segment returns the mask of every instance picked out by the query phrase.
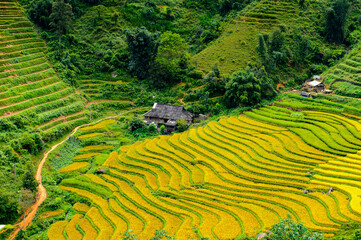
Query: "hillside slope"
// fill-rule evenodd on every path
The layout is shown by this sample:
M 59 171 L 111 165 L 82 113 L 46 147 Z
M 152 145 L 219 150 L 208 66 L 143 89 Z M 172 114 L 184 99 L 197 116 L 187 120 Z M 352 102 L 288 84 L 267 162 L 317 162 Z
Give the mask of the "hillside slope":
M 192 57 L 192 62 L 196 64 L 202 71 L 208 71 L 217 63 L 222 73 L 229 74 L 246 66 L 248 62 L 255 62 L 257 59 L 257 53 L 256 48 L 258 44 L 258 35 L 263 33 L 270 32 L 276 27 L 281 24 L 288 26 L 297 26 L 301 27 L 305 34 L 313 32 L 313 34 L 307 34 L 316 42 L 319 34 L 315 34 L 315 25 L 310 15 L 322 15 L 322 11 L 325 11 L 325 7 L 320 8 L 322 3 L 327 4 L 327 1 L 310 2 L 307 10 L 302 9 L 296 0 L 289 1 L 283 0 L 279 1 L 271 0 L 263 0 L 261 1 L 254 1 L 235 18 L 230 20 L 223 28 L 222 35 L 203 51 Z
M 75 91 L 60 80 L 45 56 L 46 45 L 38 36 L 32 27 L 32 23 L 25 17 L 23 11 L 16 2 L 10 1 L 0 1 L 0 118 L 11 118 L 17 115 L 25 118 L 29 121 L 31 126 L 43 130 L 50 140 L 52 139 L 51 135 L 61 128 L 68 128 L 83 123 L 88 120 L 84 112 L 84 102 L 80 96 Z
M 326 83 L 331 85 L 331 89 L 335 90 L 335 93 L 346 96 L 361 98 L 361 75 L 360 77 L 361 70 L 361 44 L 356 45 L 347 55 L 334 66 L 327 70 L 322 75 L 325 79 Z
M 131 229 L 142 239 L 149 239 L 157 229 L 163 229 L 180 239 L 194 238 L 204 236 L 213 239 L 242 239 L 246 234 L 252 236 L 267 229 L 272 225 L 289 214 L 295 219 L 304 223 L 309 228 L 323 233 L 327 236 L 332 236 L 342 229 L 342 225 L 354 222 L 361 222 L 361 212 L 359 196 L 361 185 L 357 182 L 361 169 L 354 164 L 360 159 L 361 139 L 361 124 L 355 120 L 361 111 L 353 107 L 340 108 L 340 104 L 325 101 L 305 99 L 291 94 L 289 99 L 274 103 L 279 106 L 270 106 L 245 112 L 240 116 L 223 117 L 218 121 L 213 121 L 204 126 L 170 136 L 162 136 L 115 149 L 109 154 L 110 145 L 100 145 L 88 146 L 80 151 L 71 164 L 59 171 L 65 178 L 60 185 L 63 190 L 76 193 L 89 201 L 74 204 L 71 209 L 74 213 L 72 219 L 57 218 L 57 222 L 51 226 L 47 232 L 49 239 L 58 239 L 65 235 L 72 239 L 82 235 L 90 239 L 115 239 L 127 230 Z M 119 125 L 114 121 L 106 121 L 80 130 L 78 139 L 90 139 L 100 135 L 105 140 L 109 140 L 102 134 Z M 95 163 L 101 163 L 102 172 L 93 168 Z M 316 107 L 317 111 L 306 110 L 311 106 Z M 101 150 L 105 149 L 108 153 L 105 157 Z M 334 191 L 326 194 L 332 186 Z M 295 111 L 283 107 L 291 106 Z

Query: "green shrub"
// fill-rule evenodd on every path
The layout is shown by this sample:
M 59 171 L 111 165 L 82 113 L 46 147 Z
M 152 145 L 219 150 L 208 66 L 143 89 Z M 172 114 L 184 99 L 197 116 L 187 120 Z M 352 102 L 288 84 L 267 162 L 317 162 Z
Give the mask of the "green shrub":
M 149 132 L 157 132 L 157 128 L 156 124 L 152 122 L 152 123 L 149 124 L 148 129 Z
M 177 121 L 177 130 L 178 132 L 182 132 L 186 131 L 189 127 L 189 125 L 188 125 L 186 120 L 184 119 L 180 119 L 178 120 Z
M 314 233 L 309 230 L 301 223 L 295 223 L 289 215 L 287 218 L 282 220 L 278 223 L 272 226 L 270 230 L 272 233 L 267 235 L 266 239 L 269 240 L 320 240 L 324 239 L 322 234 Z
M 160 127 L 160 133 L 163 135 L 165 132 L 165 127 L 166 126 L 162 125 Z
M 131 118 L 128 125 L 129 125 L 130 132 L 131 131 L 133 132 L 137 130 L 142 130 L 146 129 L 146 124 L 142 119 L 137 117 L 132 117 L 134 118 Z

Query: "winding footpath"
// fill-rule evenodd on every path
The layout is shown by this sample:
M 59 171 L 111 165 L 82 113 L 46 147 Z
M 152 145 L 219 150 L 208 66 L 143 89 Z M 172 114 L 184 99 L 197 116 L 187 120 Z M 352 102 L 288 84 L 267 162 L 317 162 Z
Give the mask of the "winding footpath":
M 42 173 L 43 166 L 48 157 L 49 154 L 53 151 L 60 145 L 62 144 L 75 134 L 78 129 L 84 126 L 85 125 L 81 125 L 73 129 L 72 133 L 62 141 L 52 146 L 50 150 L 44 153 L 44 155 L 41 161 L 38 166 L 37 172 L 35 178 L 39 183 L 36 201 L 32 207 L 28 210 L 29 214 L 25 217 L 25 220 L 22 220 L 20 223 L 16 224 L 20 227 L 11 235 L 10 234 L 9 240 L 10 240 L 14 239 L 20 230 L 20 228 L 24 229 L 31 224 L 32 221 L 35 217 L 37 210 L 42 203 L 44 202 L 47 197 L 47 193 L 45 188 L 42 183 L 42 177 L 41 173 Z
M 15 239 L 16 236 L 20 230 L 20 228 L 22 229 L 26 229 L 32 222 L 35 217 L 35 216 L 40 205 L 44 202 L 47 197 L 47 193 L 45 188 L 42 183 L 42 175 L 41 175 L 44 164 L 46 161 L 50 153 L 56 149 L 57 147 L 65 142 L 72 136 L 76 133 L 78 129 L 82 128 L 82 127 L 97 123 L 105 120 L 108 119 L 114 118 L 126 113 L 129 113 L 133 111 L 142 110 L 143 108 L 137 108 L 130 110 L 126 111 L 122 111 L 122 112 L 114 116 L 111 116 L 97 120 L 97 121 L 85 124 L 78 126 L 72 130 L 71 134 L 67 136 L 64 140 L 54 145 L 46 152 L 45 152 L 43 157 L 41 161 L 38 166 L 37 172 L 35 178 L 39 183 L 36 201 L 27 212 L 28 212 L 28 214 L 25 218 L 25 220 L 22 220 L 20 223 L 16 224 L 18 226 L 17 231 L 16 229 L 14 233 L 12 233 L 8 239 L 11 240 Z

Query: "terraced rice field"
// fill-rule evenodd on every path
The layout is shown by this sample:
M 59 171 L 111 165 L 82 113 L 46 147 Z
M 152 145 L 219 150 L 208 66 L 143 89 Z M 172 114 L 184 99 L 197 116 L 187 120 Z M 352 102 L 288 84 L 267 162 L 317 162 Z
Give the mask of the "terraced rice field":
M 111 83 L 117 82 L 115 81 L 117 80 L 111 81 L 112 80 L 97 79 L 93 79 L 83 78 L 85 79 L 80 79 L 78 80 L 79 86 L 78 88 L 79 92 L 80 92 L 89 96 L 93 99 L 95 100 L 100 99 L 102 99 L 101 91 L 100 89 L 102 84 Z
M 335 79 L 341 78 L 342 79 L 353 80 L 351 81 L 361 82 L 361 76 L 360 78 L 361 68 L 361 45 L 360 45 L 358 46 L 357 46 L 349 53 L 336 65 L 323 74 L 328 82 L 330 82 Z
M 203 236 L 213 239 L 238 239 L 245 234 L 252 236 L 271 227 L 275 223 L 289 215 L 295 220 L 302 222 L 309 228 L 323 233 L 327 236 L 332 236 L 345 224 L 355 222 L 361 223 L 361 186 L 360 182 L 361 170 L 361 123 L 352 115 L 340 112 L 337 107 L 314 102 L 315 106 L 320 105 L 319 110 L 302 109 L 307 105 L 298 100 L 298 108 L 292 102 L 294 111 L 280 106 L 270 106 L 247 112 L 239 116 L 225 117 L 189 131 L 142 141 L 111 152 L 100 167 L 107 170 L 102 174 L 97 174 L 93 171 L 62 181 L 61 188 L 87 198 L 92 202 L 92 206 L 76 203 L 73 209 L 79 213 L 70 219 L 53 224 L 48 231 L 49 239 L 70 238 L 75 235 L 84 239 L 116 239 L 128 229 L 132 229 L 140 239 L 151 239 L 156 229 L 164 229 L 178 239 Z M 321 107 L 335 112 L 322 112 Z M 95 146 L 93 150 L 98 152 L 99 146 Z M 291 104 L 291 100 L 282 104 Z M 329 192 L 331 186 L 335 190 Z
M 361 45 L 358 45 L 349 53 L 337 64 L 324 73 L 323 74 L 326 83 L 331 84 L 333 89 L 336 89 L 336 93 L 343 95 L 361 98 L 361 79 L 360 75 L 361 71 Z M 342 79 L 350 82 L 332 82 L 337 79 Z
M 239 16 L 232 20 L 230 20 L 228 24 L 224 26 L 221 37 L 212 43 L 204 50 L 192 57 L 192 61 L 203 71 L 207 72 L 216 64 L 218 64 L 220 69 L 223 74 L 229 74 L 240 69 L 241 66 L 246 66 L 249 61 L 256 61 L 255 56 L 257 56 L 256 47 L 258 44 L 258 34 L 269 32 L 280 24 L 285 24 L 289 25 L 293 23 L 297 23 L 300 19 L 299 12 L 300 12 L 298 4 L 296 1 L 288 1 L 282 0 L 280 1 L 266 0 L 264 1 L 256 1 L 248 6 Z M 303 27 L 307 20 L 302 22 Z
M 73 159 L 73 163 L 61 169 L 60 168 L 60 172 L 69 172 L 78 171 L 87 172 L 93 169 L 95 169 L 106 161 L 110 152 L 111 152 L 119 145 L 119 141 L 116 136 L 118 135 L 117 130 L 117 125 L 115 119 L 108 119 L 99 122 L 92 125 L 80 128 L 79 133 L 77 137 L 82 140 L 89 141 L 91 145 L 86 146 L 80 149 L 76 156 Z
M 35 126 L 49 134 L 58 128 L 64 128 L 79 125 L 86 122 L 88 119 L 84 111 L 84 101 L 74 91 L 58 78 L 52 67 L 46 58 L 44 51 L 46 47 L 44 42 L 39 38 L 31 23 L 24 15 L 23 11 L 16 1 L 0 1 L 0 118 L 5 118 L 19 114 L 24 115 L 30 115 L 35 113 Z

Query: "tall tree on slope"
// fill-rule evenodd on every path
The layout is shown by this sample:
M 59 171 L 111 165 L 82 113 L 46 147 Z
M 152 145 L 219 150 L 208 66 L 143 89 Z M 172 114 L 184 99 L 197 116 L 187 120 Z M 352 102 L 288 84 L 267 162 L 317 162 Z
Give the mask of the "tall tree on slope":
M 332 6 L 332 7 L 327 13 L 326 18 L 325 35 L 328 41 L 330 42 L 341 43 L 344 41 L 346 33 L 346 27 L 347 19 L 349 12 L 351 4 L 347 1 L 349 0 L 337 0 Z
M 140 79 L 144 79 L 148 77 L 151 64 L 154 60 L 156 56 L 159 44 L 158 40 L 159 34 L 156 33 L 154 34 L 148 31 L 145 27 L 140 27 L 142 28 L 137 28 L 131 31 L 128 30 L 126 33 L 126 41 L 128 45 L 128 49 L 130 54 L 129 59 L 130 60 L 129 65 L 129 69 L 132 75 L 136 76 Z
M 50 16 L 51 21 L 50 26 L 54 28 L 58 36 L 59 40 L 59 46 L 61 43 L 61 39 L 62 35 L 66 33 L 71 24 L 73 18 L 73 14 L 71 5 L 67 3 L 64 2 L 64 0 L 58 0 L 53 3 L 52 8 L 52 12 Z

